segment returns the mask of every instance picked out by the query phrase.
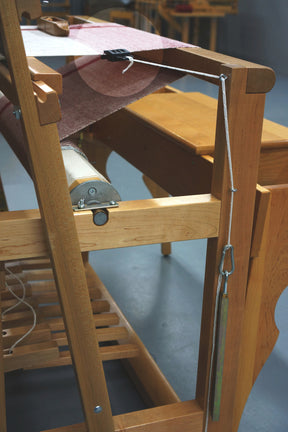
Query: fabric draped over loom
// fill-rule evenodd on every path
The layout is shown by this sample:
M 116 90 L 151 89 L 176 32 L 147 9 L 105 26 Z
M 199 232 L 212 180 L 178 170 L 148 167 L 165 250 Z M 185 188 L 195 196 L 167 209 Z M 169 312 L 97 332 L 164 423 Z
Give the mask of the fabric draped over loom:
M 100 55 L 94 56 L 83 56 L 64 66 L 59 70 L 63 77 L 63 93 L 60 98 L 62 118 L 58 125 L 60 141 L 70 136 L 101 119 L 115 112 L 125 106 L 145 96 L 174 81 L 182 76 L 179 72 L 172 71 L 140 64 L 136 64 L 123 75 L 122 71 L 127 66 L 127 61 L 117 62 L 110 62 L 106 60 L 102 60 Z M 163 49 L 189 46 L 186 44 L 131 28 L 125 33 L 128 28 L 118 25 L 113 25 L 113 35 L 111 31 L 111 25 L 89 29 L 95 32 L 99 28 L 102 33 L 102 41 L 98 46 L 99 41 L 95 39 L 94 44 L 97 44 L 99 53 L 103 53 L 105 49 L 115 49 L 124 48 L 132 52 L 141 52 L 143 46 L 147 49 L 147 40 L 150 50 L 157 50 L 160 63 L 163 57 Z M 14 117 L 12 104 L 3 96 L 0 100 L 0 127 L 2 133 L 25 168 L 29 171 L 29 163 L 27 157 L 26 145 L 21 128 L 21 122 Z M 111 37 L 109 44 L 105 43 Z M 82 30 L 78 29 L 79 36 Z M 46 143 L 39 143 L 40 146 Z M 124 37 L 126 33 L 126 43 Z

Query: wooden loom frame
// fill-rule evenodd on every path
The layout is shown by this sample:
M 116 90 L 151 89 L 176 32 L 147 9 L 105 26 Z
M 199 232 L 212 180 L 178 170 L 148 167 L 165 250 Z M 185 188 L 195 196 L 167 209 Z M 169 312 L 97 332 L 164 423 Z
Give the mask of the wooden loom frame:
M 7 0 L 0 3 L 1 31 L 10 73 L 1 76 L 1 85 L 6 94 L 21 108 L 22 122 L 28 144 L 33 175 L 40 211 L 1 213 L 0 259 L 4 261 L 50 256 L 81 396 L 86 423 L 54 430 L 63 432 L 82 431 L 96 432 L 123 431 L 144 432 L 175 431 L 202 431 L 207 400 L 209 368 L 212 340 L 213 314 L 220 256 L 226 240 L 229 209 L 229 177 L 226 154 L 221 96 L 219 107 L 211 194 L 121 203 L 119 208 L 109 210 L 110 223 L 98 229 L 93 225 L 91 215 L 84 213 L 73 215 L 62 161 L 56 123 L 41 126 L 19 28 L 17 9 L 14 1 Z M 130 359 L 130 364 L 145 390 L 157 407 L 112 418 L 93 319 L 85 272 L 96 282 L 97 278 L 85 260 L 83 267 L 81 253 L 91 250 L 189 239 L 209 237 L 203 307 L 196 400 L 181 403 L 133 334 L 134 340 L 141 352 L 140 360 Z M 232 230 L 232 240 L 236 253 L 236 270 L 228 285 L 231 293 L 223 384 L 222 408 L 219 422 L 209 422 L 209 432 L 237 430 L 239 390 L 239 374 L 241 362 L 241 337 L 246 309 L 245 299 L 247 286 L 259 155 L 265 96 L 274 84 L 274 73 L 269 69 L 198 49 L 178 49 L 165 52 L 165 63 L 217 74 L 224 73 L 228 76 L 228 104 L 235 182 L 239 190 L 235 204 L 235 224 Z M 190 170 L 193 159 L 183 149 L 165 143 L 165 170 L 169 164 L 175 168 L 175 160 L 179 171 L 179 182 L 172 187 L 163 168 L 156 163 L 163 156 L 164 144 L 160 140 L 157 147 L 147 149 L 140 140 L 136 150 L 129 142 L 118 150 L 137 166 L 141 162 L 150 177 L 176 195 L 193 180 L 194 173 Z M 36 1 L 17 0 L 18 12 L 27 11 L 33 16 Z M 3 379 L 0 383 L 1 419 L 5 419 Z M 141 379 L 144 357 L 149 363 Z M 93 412 L 97 404 L 103 407 L 101 414 Z M 155 229 L 155 220 L 161 221 L 162 230 Z M 0 431 L 6 432 L 5 420 L 1 420 Z M 130 125 L 126 118 L 126 125 L 117 124 L 119 130 Z M 249 171 L 243 170 L 248 158 L 250 165 Z M 0 361 L 1 378 L 3 375 L 3 360 L 1 356 Z M 108 119 L 101 122 L 100 128 L 105 129 Z M 178 227 L 171 232 L 171 224 Z M 2 268 L 1 275 L 3 284 L 4 272 Z M 55 175 L 51 178 L 51 166 Z M 119 227 L 130 227 L 120 231 Z M 153 59 L 153 52 L 147 55 Z

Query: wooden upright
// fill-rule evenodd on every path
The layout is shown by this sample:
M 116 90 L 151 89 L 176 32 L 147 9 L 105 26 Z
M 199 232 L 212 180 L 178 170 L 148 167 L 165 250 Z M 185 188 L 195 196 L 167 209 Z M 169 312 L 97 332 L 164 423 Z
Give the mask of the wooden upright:
M 54 432 L 110 432 L 114 431 L 153 432 L 204 432 L 209 392 L 210 361 L 213 342 L 214 311 L 220 259 L 227 240 L 231 196 L 224 123 L 222 92 L 219 93 L 214 165 L 207 159 L 200 161 L 207 172 L 213 168 L 211 192 L 193 196 L 199 171 L 191 169 L 195 161 L 195 154 L 183 146 L 161 136 L 154 142 L 152 128 L 146 128 L 142 118 L 136 120 L 131 110 L 123 110 L 97 123 L 94 128 L 97 138 L 124 157 L 170 194 L 175 196 L 141 201 L 121 202 L 118 208 L 109 209 L 109 222 L 101 228 L 93 224 L 91 211 L 73 214 L 61 153 L 56 123 L 51 118 L 49 124 L 41 122 L 22 41 L 18 19 L 19 11 L 29 13 L 32 19 L 39 6 L 37 0 L 23 1 L 8 0 L 0 2 L 1 34 L 8 66 L 0 81 L 5 92 L 17 107 L 28 148 L 29 161 L 38 199 L 40 211 L 4 212 L 0 214 L 0 261 L 25 260 L 20 263 L 8 263 L 20 269 L 30 269 L 30 279 L 39 277 L 39 272 L 46 288 L 56 283 L 57 295 L 51 289 L 45 298 L 51 301 L 59 298 L 63 320 L 57 319 L 41 322 L 36 330 L 46 332 L 50 349 L 68 344 L 70 352 L 43 361 L 35 366 L 24 348 L 22 360 L 16 352 L 0 359 L 0 432 L 6 432 L 4 410 L 3 369 L 12 370 L 14 364 L 19 367 L 46 367 L 74 363 L 86 424 L 55 429 Z M 209 237 L 208 244 L 200 342 L 196 400 L 181 402 L 89 264 L 85 252 L 92 250 L 193 239 Z M 220 420 L 215 423 L 209 415 L 208 432 L 236 432 L 243 402 L 251 387 L 247 383 L 252 372 L 240 369 L 242 360 L 247 358 L 244 341 L 247 336 L 246 320 L 251 318 L 246 301 L 254 216 L 255 199 L 265 95 L 274 85 L 274 74 L 270 69 L 196 48 L 166 50 L 163 54 L 163 63 L 217 75 L 223 74 L 227 77 L 226 86 L 234 184 L 237 189 L 235 196 L 231 236 L 231 242 L 235 250 L 235 272 L 229 279 L 228 289 L 230 301 L 226 341 Z M 129 367 L 144 393 L 152 403 L 152 407 L 146 410 L 112 417 L 102 364 L 103 359 L 128 358 Z M 100 340 L 118 340 L 117 345 L 104 350 L 97 345 Z M 51 332 L 61 330 L 61 337 L 52 339 Z M 153 53 L 146 53 L 143 58 L 153 61 Z M 93 156 L 94 149 L 91 145 L 86 153 Z M 245 375 L 245 385 L 241 387 L 241 377 Z M 59 310 L 54 306 L 53 310 L 58 317 Z M 91 287 L 95 301 L 91 303 Z M 51 263 L 53 274 L 47 270 Z

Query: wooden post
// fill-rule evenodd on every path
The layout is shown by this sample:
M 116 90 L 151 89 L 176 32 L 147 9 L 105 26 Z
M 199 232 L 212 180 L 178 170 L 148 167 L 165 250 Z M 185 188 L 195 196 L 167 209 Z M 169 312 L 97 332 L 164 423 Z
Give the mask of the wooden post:
M 103 431 L 112 432 L 114 429 L 111 411 L 102 364 L 95 329 L 85 274 L 71 204 L 61 152 L 57 128 L 55 124 L 40 126 L 38 114 L 20 30 L 15 2 L 10 0 L 0 2 L 1 32 L 13 85 L 17 91 L 17 95 L 21 112 L 23 131 L 28 145 L 33 176 L 41 214 L 44 225 L 52 263 L 70 347 L 81 396 L 87 428 L 89 432 Z
M 7 431 L 6 424 L 6 412 L 5 391 L 5 380 L 3 360 L 3 355 L 2 326 L 2 321 L 0 318 L 0 432 L 5 432 Z M 0 262 L 0 311 L 2 310 L 1 305 L 1 292 L 4 288 L 5 284 L 5 276 L 4 263 Z
M 265 97 L 265 94 L 247 94 L 247 69 L 230 66 L 222 66 L 221 72 L 228 76 L 227 89 L 228 112 L 234 181 L 237 191 L 235 195 L 231 237 L 231 243 L 234 247 L 235 259 L 235 273 L 229 277 L 228 289 L 229 301 L 228 324 L 226 336 L 226 343 L 220 419 L 217 423 L 209 419 L 208 432 L 233 431 L 233 416 L 239 359 L 240 343 L 244 313 L 252 231 L 256 188 Z M 212 338 L 215 300 L 215 296 L 219 273 L 218 269 L 223 248 L 227 241 L 228 224 L 230 207 L 230 185 L 225 137 L 223 123 L 223 111 L 221 103 L 218 113 L 214 168 L 211 193 L 222 200 L 219 237 L 208 241 L 205 284 L 204 291 L 197 386 L 196 397 L 201 406 L 206 410 L 208 394 L 208 383 Z

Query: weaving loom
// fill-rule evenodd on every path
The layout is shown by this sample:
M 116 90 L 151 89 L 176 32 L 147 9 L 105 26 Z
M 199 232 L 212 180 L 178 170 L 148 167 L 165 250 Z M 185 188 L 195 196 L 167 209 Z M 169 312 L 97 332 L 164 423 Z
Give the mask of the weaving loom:
M 40 16 L 37 0 L 10 1 L 0 2 L 1 32 L 7 65 L 1 65 L 1 88 L 8 99 L 0 98 L 0 119 L 1 131 L 34 180 L 40 211 L 1 212 L 0 260 L 7 263 L 6 268 L 22 276 L 30 272 L 31 279 L 40 278 L 48 291 L 42 290 L 40 281 L 38 291 L 30 294 L 38 306 L 39 322 L 25 342 L 0 358 L 0 410 L 1 417 L 0 432 L 6 432 L 3 370 L 56 366 L 74 363 L 85 419 L 85 424 L 54 429 L 58 432 L 163 431 L 168 432 L 191 431 L 228 432 L 237 430 L 243 408 L 253 384 L 250 375 L 255 370 L 247 365 L 244 375 L 241 365 L 247 354 L 242 349 L 247 337 L 243 321 L 251 318 L 251 310 L 245 301 L 248 279 L 253 224 L 259 215 L 254 210 L 265 95 L 273 86 L 274 74 L 270 69 L 162 39 L 159 52 L 159 37 L 146 36 L 150 50 L 142 51 L 139 46 L 122 46 L 133 52 L 136 59 L 203 72 L 214 77 L 202 77 L 222 86 L 215 77 L 225 77 L 225 84 L 219 98 L 214 160 L 204 158 L 198 159 L 190 149 L 159 134 L 156 141 L 154 132 L 141 117 L 137 117 L 128 109 L 119 109 L 177 79 L 182 73 L 135 64 L 123 77 L 123 62 L 110 63 L 105 60 L 84 57 L 64 67 L 62 71 L 61 122 L 57 95 L 53 89 L 60 75 L 44 67 L 42 75 L 27 65 L 18 19 L 23 11 L 32 17 Z M 200 343 L 196 400 L 181 402 L 89 264 L 86 251 L 183 240 L 208 237 L 207 258 Z M 70 182 L 64 167 L 60 144 L 62 140 L 65 165 L 65 139 L 92 124 L 95 137 L 117 151 L 173 196 L 168 198 L 126 202 L 105 209 L 108 218 L 103 223 L 94 224 L 92 211 L 72 212 L 69 186 L 86 176 L 73 171 Z M 133 376 L 153 407 L 143 411 L 112 417 L 102 365 L 103 360 L 126 358 Z M 219 269 L 228 231 L 235 253 L 235 272 L 225 270 L 227 262 L 222 259 L 223 291 L 228 278 L 229 307 L 224 358 L 219 364 L 215 351 L 215 334 L 221 326 L 217 319 Z M 3 339 L 4 348 L 9 348 L 8 340 L 13 341 L 26 323 L 24 314 L 10 327 L 11 319 L 2 319 L 6 330 Z M 238 224 L 228 228 L 231 221 L 231 165 L 237 190 L 233 211 Z M 84 139 L 83 148 L 90 160 L 97 160 L 97 146 L 87 145 Z M 62 316 L 59 320 L 59 305 L 54 315 L 51 307 L 40 309 L 44 298 L 48 304 L 59 300 Z M 115 194 L 109 201 L 120 200 L 108 181 L 93 171 L 94 180 L 102 181 Z M 5 288 L 5 267 L 1 266 L 2 301 L 10 298 Z M 214 360 L 220 366 L 221 382 L 215 380 Z M 223 112 L 228 116 L 231 147 L 227 145 L 227 129 Z M 118 344 L 99 348 L 98 341 L 112 341 Z M 203 195 L 199 190 L 205 181 L 210 185 Z M 100 46 L 98 54 L 117 46 Z M 124 29 L 120 26 L 105 27 L 110 32 Z M 58 346 L 69 346 L 69 351 L 59 352 Z M 119 79 L 111 90 L 112 76 Z M 243 169 L 248 159 L 250 164 L 249 171 Z M 38 83 L 47 80 L 50 88 Z M 88 183 L 88 191 L 98 186 Z M 105 26 L 92 26 L 94 31 Z M 226 156 L 231 151 L 231 162 Z M 173 178 L 167 174 L 173 171 Z

